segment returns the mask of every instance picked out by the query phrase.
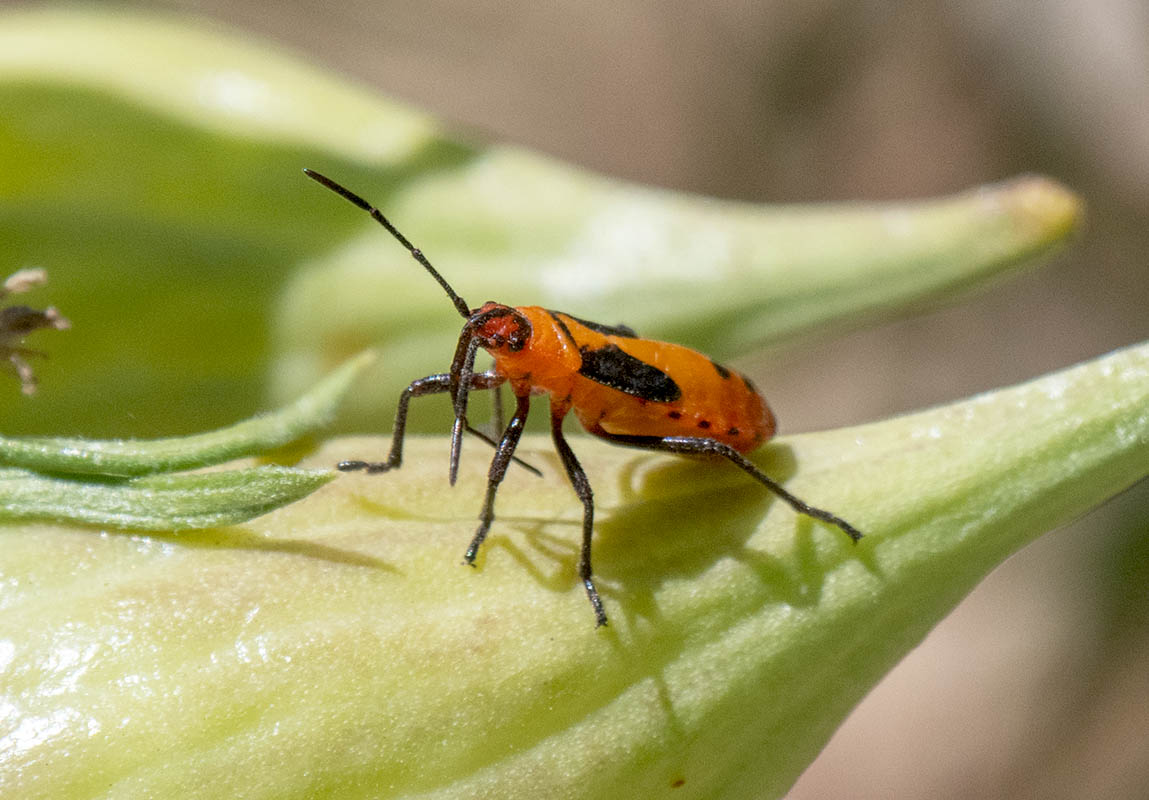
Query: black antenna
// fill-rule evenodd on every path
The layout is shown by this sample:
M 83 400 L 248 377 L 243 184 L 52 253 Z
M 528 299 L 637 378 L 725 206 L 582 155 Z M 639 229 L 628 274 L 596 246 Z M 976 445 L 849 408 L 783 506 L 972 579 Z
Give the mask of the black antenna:
M 413 246 L 407 238 L 375 207 L 362 198 L 331 179 L 311 169 L 303 168 L 304 174 L 366 211 L 389 232 L 411 253 L 412 257 L 424 267 L 446 292 L 456 308 L 465 320 L 471 317 L 470 308 L 431 264 L 419 249 Z

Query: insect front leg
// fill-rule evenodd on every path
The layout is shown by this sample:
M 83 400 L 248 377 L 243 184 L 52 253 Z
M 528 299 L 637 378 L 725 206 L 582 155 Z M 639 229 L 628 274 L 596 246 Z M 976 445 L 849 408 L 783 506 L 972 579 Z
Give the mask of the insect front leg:
M 686 455 L 718 455 L 726 458 L 764 485 L 798 512 L 838 527 L 856 543 L 864 536 L 857 528 L 831 512 L 810 505 L 793 495 L 766 474 L 739 452 L 730 446 L 712 439 L 692 437 L 662 437 L 617 435 L 597 432 L 598 435 L 620 444 Z
M 494 387 L 491 397 L 491 420 L 489 424 L 491 427 L 492 435 L 497 436 L 504 430 L 504 421 L 505 417 L 504 412 L 502 385 Z
M 607 618 L 602 603 L 592 578 L 591 551 L 594 511 L 593 492 L 583 469 L 566 441 L 562 431 L 562 425 L 565 413 L 556 413 L 556 409 L 552 408 L 551 428 L 553 441 L 562 461 L 572 485 L 584 508 L 583 527 L 583 536 L 579 566 L 579 574 L 596 618 L 596 627 L 607 625 Z
M 465 563 L 473 566 L 479 548 L 485 539 L 494 520 L 494 502 L 498 488 L 502 481 L 522 434 L 529 409 L 530 394 L 516 395 L 516 409 L 499 443 L 488 472 L 488 485 L 484 504 L 480 514 L 480 524 L 464 556 Z
M 408 409 L 412 397 L 444 393 L 450 391 L 450 375 L 445 373 L 432 375 L 413 381 L 400 396 L 394 425 L 391 450 L 387 460 L 380 462 L 371 462 L 360 460 L 346 460 L 338 463 L 336 468 L 342 471 L 364 470 L 369 473 L 385 472 L 400 467 L 402 462 L 402 453 Z M 500 386 L 506 380 L 492 371 L 471 375 L 470 389 L 488 389 Z M 482 432 L 467 426 L 466 430 L 496 448 L 498 443 Z M 536 468 L 519 460 L 515 459 L 521 465 L 537 475 L 542 475 Z

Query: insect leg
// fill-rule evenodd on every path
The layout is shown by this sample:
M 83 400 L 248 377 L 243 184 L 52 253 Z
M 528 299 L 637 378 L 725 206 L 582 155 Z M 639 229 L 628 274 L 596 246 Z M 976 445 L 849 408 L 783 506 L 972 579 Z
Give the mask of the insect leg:
M 466 417 L 468 394 L 474 377 L 473 366 L 479 342 L 465 327 L 458 344 L 456 355 L 451 366 L 449 387 L 452 394 L 455 416 L 452 430 L 449 469 L 449 485 L 454 486 L 456 482 L 461 452 L 462 431 L 472 429 Z
M 480 514 L 480 524 L 464 556 L 465 562 L 473 566 L 479 548 L 485 539 L 494 520 L 494 503 L 497 490 L 503 479 L 523 431 L 529 408 L 530 395 L 516 396 L 516 409 L 503 435 L 489 469 L 487 491 L 483 507 Z
M 739 452 L 730 446 L 712 439 L 691 437 L 662 437 L 617 435 L 598 432 L 597 435 L 620 444 L 680 454 L 695 455 L 718 455 L 726 458 L 764 485 L 798 512 L 838 527 L 856 543 L 864 535 L 852 525 L 831 512 L 810 505 L 793 495 L 768 476 Z
M 583 527 L 583 538 L 579 566 L 579 574 L 596 617 L 596 627 L 607 625 L 607 618 L 602 603 L 592 578 L 591 555 L 594 510 L 592 489 L 583 469 L 566 441 L 562 432 L 563 414 L 556 414 L 552 408 L 551 426 L 553 441 L 562 461 L 574 490 L 584 506 Z
M 498 448 L 499 442 L 489 436 L 485 433 L 472 427 L 468 424 L 465 428 L 466 431 L 474 435 L 494 448 Z M 532 473 L 537 477 L 542 477 L 542 472 L 531 464 L 521 459 L 517 456 L 512 456 L 512 460 L 517 464 Z
M 502 386 L 495 386 L 491 396 L 492 406 L 492 417 L 490 425 L 495 435 L 498 435 L 504 428 L 504 412 Z
M 371 462 L 360 460 L 346 460 L 338 463 L 336 468 L 342 471 L 365 470 L 369 473 L 379 473 L 400 467 L 402 462 L 402 453 L 408 409 L 412 397 L 443 393 L 450 391 L 450 376 L 444 373 L 432 375 L 413 381 L 400 396 L 393 432 L 391 451 L 386 461 L 378 462 Z M 493 372 L 485 372 L 472 375 L 470 386 L 474 389 L 488 389 L 500 386 L 506 380 Z M 468 425 L 466 430 L 494 447 L 499 445 L 492 438 Z M 516 458 L 515 461 L 535 474 L 541 476 L 540 472 L 531 465 Z

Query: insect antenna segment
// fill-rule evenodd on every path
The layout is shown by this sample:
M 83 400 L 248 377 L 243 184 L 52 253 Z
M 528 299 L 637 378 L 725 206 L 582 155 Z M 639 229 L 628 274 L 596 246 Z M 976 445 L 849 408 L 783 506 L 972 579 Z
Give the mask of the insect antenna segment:
M 475 373 L 473 367 L 479 341 L 474 338 L 477 325 L 492 315 L 480 315 L 477 309 L 473 314 L 468 305 L 433 266 L 420 249 L 416 248 L 387 218 L 379 209 L 360 196 L 325 175 L 304 167 L 305 175 L 365 211 L 391 234 L 436 281 L 444 290 L 459 313 L 467 322 L 459 341 L 459 348 L 451 368 L 445 388 L 451 396 L 455 413 L 455 420 L 452 431 L 449 470 L 449 481 L 452 486 L 456 483 L 459 466 L 463 433 L 467 431 L 497 448 L 498 443 L 472 427 L 466 417 L 468 394 L 476 380 L 482 382 L 491 380 L 489 375 Z M 401 461 L 400 452 L 406 413 L 403 405 L 397 420 L 397 445 L 386 462 L 370 462 L 358 460 L 345 460 L 336 466 L 342 471 L 364 470 L 370 473 L 381 472 L 398 467 Z M 512 455 L 512 460 L 537 475 L 542 475 L 536 468 Z
M 445 291 L 460 314 L 467 320 L 471 317 L 470 307 L 453 289 L 449 284 L 433 266 L 421 251 L 417 248 L 375 207 L 358 195 L 322 174 L 304 167 L 304 174 L 367 212 L 408 250 L 414 259 L 423 266 Z

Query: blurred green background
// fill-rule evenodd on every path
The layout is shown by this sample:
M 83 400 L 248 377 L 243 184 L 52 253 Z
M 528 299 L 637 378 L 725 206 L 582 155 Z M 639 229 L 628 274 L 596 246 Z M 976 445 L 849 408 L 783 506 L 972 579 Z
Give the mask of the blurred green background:
M 445 120 L 471 142 L 506 141 L 530 147 L 603 173 L 686 191 L 764 202 L 870 201 L 941 195 L 1023 172 L 1049 173 L 1081 193 L 1088 204 L 1086 229 L 1073 245 L 1046 266 L 942 309 L 856 331 L 744 355 L 735 361 L 764 389 L 786 433 L 856 423 L 1022 381 L 1149 336 L 1149 7 L 1111 0 L 1040 4 L 981 0 L 952 4 L 595 2 L 546 6 L 517 0 L 484 7 L 456 0 L 377 2 L 167 0 L 135 6 L 192 15 L 269 40 Z M 861 705 L 791 793 L 791 797 L 1145 797 L 1149 785 L 1149 488 L 1144 483 L 1076 524 L 1045 537 L 1003 566 Z M 162 148 L 169 131 L 125 104 L 119 112 L 41 97 L 41 112 L 6 125 L 33 125 L 49 141 L 55 115 L 90 116 L 91 138 L 71 155 L 92 162 L 91 180 L 129 196 L 150 186 L 154 216 L 138 237 L 147 244 L 120 277 L 122 314 L 147 315 L 149 298 L 166 291 L 146 269 L 148 250 L 175 252 L 202 281 L 190 288 L 182 306 L 222 329 L 240 354 L 265 350 L 267 333 L 251 308 L 299 257 L 331 244 L 310 222 L 320 214 L 349 231 L 361 222 L 338 204 L 308 201 L 302 184 L 240 208 L 216 207 L 202 195 L 214 180 L 243 183 L 245 173 L 308 160 L 306 148 L 252 143 L 239 169 L 197 157 L 213 145 L 170 136 L 184 170 L 156 178 L 102 157 L 101 145 L 136 136 Z M 23 206 L 25 240 L 0 245 L 52 271 L 53 264 L 34 258 L 37 240 L 52 236 L 80 262 L 99 250 L 119 210 L 85 203 L 84 187 L 68 208 Z M 125 368 L 119 397 L 71 399 L 79 433 L 99 419 L 109 433 L 164 434 L 176 431 L 133 427 L 130 402 L 144 378 Z M 179 430 L 193 430 L 227 407 L 235 419 L 260 407 L 260 399 L 235 393 L 251 376 L 225 374 L 194 386 L 205 413 L 178 422 Z M 220 354 L 165 335 L 165 319 L 157 315 L 149 347 L 172 353 L 172 387 Z M 230 303 L 220 303 L 212 281 L 254 259 L 266 265 Z M 116 336 L 115 319 L 36 340 L 64 361 L 67 336 Z M 35 296 L 62 308 L 106 276 L 52 285 Z M 166 211 L 185 185 L 206 213 L 198 222 Z M 11 432 L 36 429 L 35 408 L 13 411 Z M 20 86 L 7 86 L 0 110 L 20 106 Z M 0 142 L 4 162 L 32 157 Z M 196 225 L 195 247 L 184 246 L 180 226 Z M 201 247 L 206 231 L 219 242 L 211 253 Z M 244 217 L 242 231 L 228 231 L 227 218 Z M 263 236 L 245 241 L 254 216 Z M 389 426 L 391 408 L 379 413 L 379 429 Z M 45 198 L 56 198 L 47 172 Z

